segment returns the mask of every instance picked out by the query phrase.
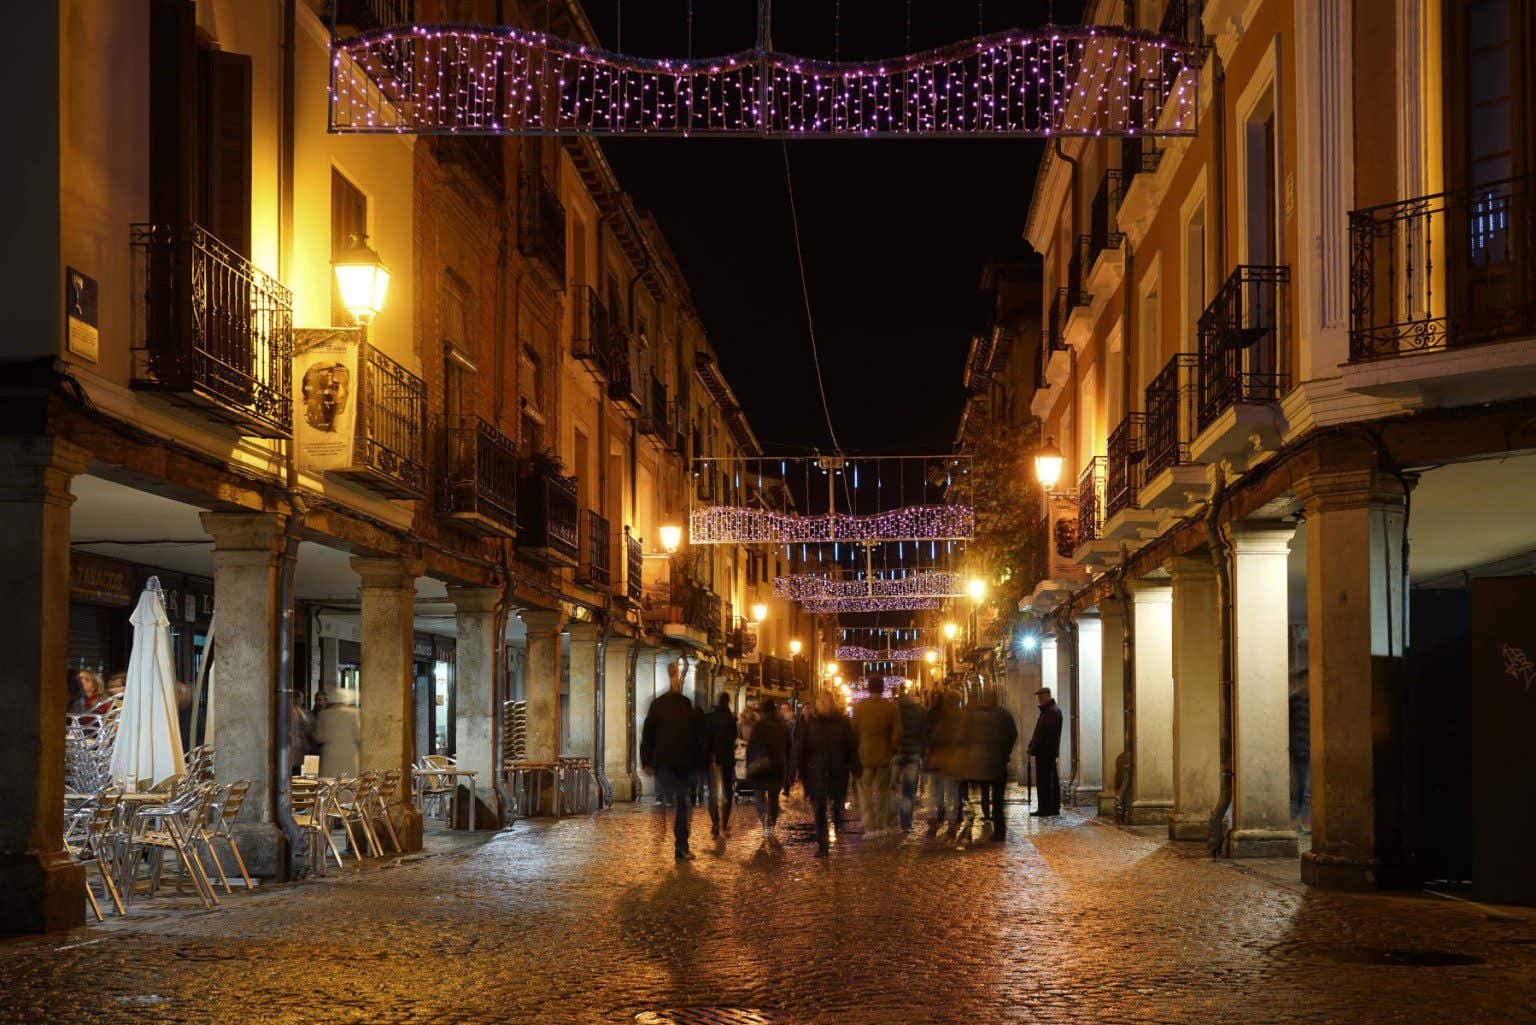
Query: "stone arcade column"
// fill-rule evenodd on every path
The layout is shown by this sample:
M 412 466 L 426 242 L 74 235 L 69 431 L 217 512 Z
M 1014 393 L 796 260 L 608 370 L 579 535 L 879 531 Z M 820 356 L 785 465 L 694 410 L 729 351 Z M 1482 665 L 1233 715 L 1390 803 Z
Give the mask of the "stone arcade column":
M 629 770 L 630 738 L 630 718 L 636 693 L 635 680 L 629 676 L 629 654 L 636 641 L 630 637 L 610 637 L 605 653 L 605 675 L 603 701 L 604 728 L 602 758 L 603 773 L 612 790 L 615 801 L 632 801 L 635 795 L 633 778 Z
M 1099 601 L 1101 645 L 1100 669 L 1101 695 L 1101 788 L 1098 805 L 1100 816 L 1110 817 L 1114 816 L 1120 778 L 1119 763 L 1124 750 L 1124 723 L 1125 667 L 1124 657 L 1125 611 L 1123 603 L 1117 599 L 1106 598 Z
M 496 763 L 494 727 L 499 708 L 495 686 L 496 639 L 495 634 L 495 609 L 501 597 L 500 589 L 449 586 L 448 594 L 456 609 L 455 746 L 457 761 L 461 768 L 477 772 L 473 786 L 474 799 L 478 802 L 475 819 L 478 829 L 497 829 L 501 824 L 496 783 L 500 767 Z M 469 823 L 465 813 L 464 826 Z
M 527 628 L 527 654 L 525 676 L 525 697 L 527 709 L 526 740 L 526 759 L 535 762 L 554 762 L 560 754 L 561 730 L 561 634 L 566 618 L 562 611 L 526 610 L 520 614 Z
M 1208 557 L 1177 557 L 1169 563 L 1172 577 L 1172 626 L 1174 697 L 1174 812 L 1168 826 L 1171 840 L 1206 840 L 1209 836 L 1209 819 L 1220 795 L 1220 714 L 1219 616 L 1215 572 Z
M 71 478 L 87 469 L 90 453 L 66 442 L 39 436 L 0 438 L 0 565 L 4 565 L 8 613 L 0 619 L 0 640 L 7 658 L 3 681 L 4 708 L 9 722 L 5 743 L 0 745 L 0 934 L 38 933 L 70 928 L 84 923 L 83 867 L 62 851 L 67 649 L 69 611 Z
M 1331 889 L 1366 889 L 1376 885 L 1377 860 L 1372 715 L 1375 657 L 1401 655 L 1402 645 L 1399 542 L 1402 534 L 1403 496 L 1395 479 L 1367 470 L 1312 474 L 1298 483 L 1296 493 L 1306 509 L 1313 849 L 1302 857 L 1302 877 L 1307 883 Z M 1394 614 L 1388 630 L 1389 599 Z
M 590 623 L 573 623 L 570 627 L 570 676 L 568 749 L 564 754 L 576 757 L 596 757 L 595 716 L 597 712 L 597 690 L 596 686 L 597 644 L 601 628 Z
M 1173 812 L 1173 733 L 1172 588 L 1164 584 L 1140 581 L 1130 585 L 1133 621 L 1135 702 L 1134 707 L 1135 771 L 1130 822 L 1138 824 L 1165 823 Z
M 1077 619 L 1078 685 L 1080 700 L 1080 778 L 1077 788 L 1079 805 L 1098 807 L 1103 787 L 1102 623 L 1098 616 L 1082 616 Z
M 396 558 L 352 558 L 351 566 L 361 579 L 360 770 L 400 769 L 403 778 L 388 812 L 402 846 L 408 851 L 422 849 L 422 819 L 411 798 L 414 750 L 413 647 L 415 580 L 419 568 L 408 560 Z
M 285 518 L 278 514 L 205 512 L 201 516 L 202 527 L 213 539 L 215 609 L 214 672 L 215 731 L 213 739 L 216 773 L 221 783 L 248 778 L 252 783 L 240 820 L 234 828 L 243 859 L 253 875 L 279 878 L 285 869 L 286 840 L 276 823 L 274 788 L 278 774 L 291 767 L 276 765 L 276 683 L 279 575 Z
M 1276 523 L 1237 523 L 1233 528 L 1234 668 L 1236 695 L 1234 726 L 1235 782 L 1231 852 L 1234 857 L 1295 857 L 1299 839 L 1291 821 L 1289 802 L 1289 727 L 1288 554 L 1295 526 Z

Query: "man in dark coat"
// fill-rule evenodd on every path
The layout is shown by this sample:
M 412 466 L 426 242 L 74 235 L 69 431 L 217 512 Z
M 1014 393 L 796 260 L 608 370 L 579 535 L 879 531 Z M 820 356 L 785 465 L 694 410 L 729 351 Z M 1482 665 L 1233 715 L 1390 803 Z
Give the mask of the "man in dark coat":
M 1057 768 L 1063 720 L 1062 711 L 1054 700 L 1050 689 L 1043 687 L 1036 691 L 1039 715 L 1026 753 L 1035 760 L 1035 779 L 1038 790 L 1038 808 L 1030 815 L 1044 817 L 1060 815 L 1060 786 Z
M 980 713 L 988 772 L 981 782 L 982 801 L 986 816 L 993 824 L 993 842 L 1002 842 L 1006 835 L 1006 820 L 1004 798 L 1007 781 L 1007 763 L 1018 737 L 1018 732 L 1011 713 L 999 706 L 996 691 L 988 689 L 982 695 Z
M 731 708 L 731 696 L 723 691 L 707 717 L 705 727 L 709 752 L 708 774 L 709 796 L 709 812 L 712 823 L 712 836 L 718 837 L 722 831 L 728 832 L 734 794 L 735 776 L 735 750 L 737 731 L 737 719 Z
M 754 791 L 754 800 L 762 828 L 764 842 L 772 847 L 778 845 L 775 830 L 780 811 L 780 793 L 786 782 L 790 757 L 790 729 L 778 713 L 776 703 L 770 699 L 763 703 L 761 719 L 754 725 L 746 746 L 746 777 Z
M 640 745 L 640 758 L 643 771 L 648 775 L 654 774 L 661 800 L 674 808 L 675 857 L 680 861 L 692 858 L 688 848 L 690 807 L 689 792 L 704 744 L 699 726 L 700 719 L 688 698 L 683 695 L 681 687 L 683 673 L 675 662 L 669 669 L 670 685 L 668 692 L 654 699 L 645 718 Z
M 828 811 L 830 806 L 832 822 L 840 834 L 843 829 L 843 808 L 851 776 L 859 774 L 860 768 L 857 744 L 849 720 L 836 709 L 830 696 L 824 692 L 817 697 L 815 714 L 805 723 L 798 753 L 797 766 L 802 784 L 814 807 L 818 856 L 825 856 L 829 850 Z

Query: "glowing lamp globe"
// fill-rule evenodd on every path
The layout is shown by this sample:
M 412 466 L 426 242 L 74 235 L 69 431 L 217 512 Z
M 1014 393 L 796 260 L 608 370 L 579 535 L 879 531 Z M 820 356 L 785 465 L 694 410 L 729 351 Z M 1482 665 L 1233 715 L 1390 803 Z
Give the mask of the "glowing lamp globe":
M 1034 459 L 1036 477 L 1041 486 L 1047 489 L 1054 488 L 1059 479 L 1064 461 L 1064 455 L 1056 445 L 1053 437 L 1048 437 L 1044 445 L 1037 450 Z
M 980 601 L 984 597 L 986 588 L 985 582 L 980 578 L 970 578 L 968 588 L 970 596 L 974 601 Z
M 366 235 L 355 235 L 347 248 L 334 258 L 333 266 L 343 306 L 351 313 L 358 325 L 366 327 L 382 309 L 387 293 L 390 275 L 377 253 L 371 246 Z
M 768 612 L 767 606 L 762 603 L 756 603 L 751 607 L 751 612 L 754 622 L 761 623 L 766 619 Z
M 791 639 L 789 642 L 789 649 L 792 655 L 797 656 L 801 653 L 803 645 L 799 639 Z
M 953 622 L 946 622 L 943 626 L 943 631 L 946 638 L 952 640 L 955 638 L 958 632 L 958 626 Z
M 674 524 L 666 524 L 659 527 L 659 534 L 662 547 L 667 554 L 675 554 L 680 547 L 682 530 L 681 526 Z
M 938 657 L 936 652 L 930 649 L 925 656 L 926 661 L 931 664 L 936 663 Z

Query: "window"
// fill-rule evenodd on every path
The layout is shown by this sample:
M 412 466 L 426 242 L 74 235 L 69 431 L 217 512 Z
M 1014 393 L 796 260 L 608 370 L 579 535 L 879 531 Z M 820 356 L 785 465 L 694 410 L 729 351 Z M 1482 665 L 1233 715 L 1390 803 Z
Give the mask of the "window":
M 1198 350 L 1198 320 L 1208 302 L 1205 227 L 1205 206 L 1202 200 L 1191 213 L 1185 223 L 1182 265 L 1183 289 L 1183 310 L 1179 333 L 1179 352 L 1188 353 Z
M 1273 266 L 1279 263 L 1279 252 L 1277 223 L 1278 211 L 1276 156 L 1276 127 L 1272 88 L 1247 116 L 1243 139 L 1245 168 L 1244 181 L 1244 223 L 1246 230 L 1245 264 Z
M 351 244 L 353 238 L 367 233 L 368 205 L 366 195 L 338 170 L 333 167 L 331 187 L 331 251 L 333 260 Z M 343 304 L 339 288 L 334 273 L 331 277 L 333 325 L 351 325 L 354 319 Z
M 1139 305 L 1136 329 L 1133 397 L 1143 395 L 1145 389 L 1159 368 L 1158 359 L 1160 352 L 1160 308 L 1159 281 L 1154 277 L 1145 285 Z

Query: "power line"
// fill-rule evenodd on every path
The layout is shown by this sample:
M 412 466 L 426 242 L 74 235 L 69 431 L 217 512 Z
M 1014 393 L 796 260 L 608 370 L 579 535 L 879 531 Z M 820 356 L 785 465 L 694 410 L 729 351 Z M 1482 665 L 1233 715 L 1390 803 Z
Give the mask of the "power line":
M 794 195 L 791 168 L 786 142 L 781 141 L 781 148 L 786 176 L 786 182 L 800 279 L 818 389 L 829 435 L 835 452 L 841 453 L 842 449 L 834 428 L 824 384 L 818 345 L 815 332 L 796 204 Z

